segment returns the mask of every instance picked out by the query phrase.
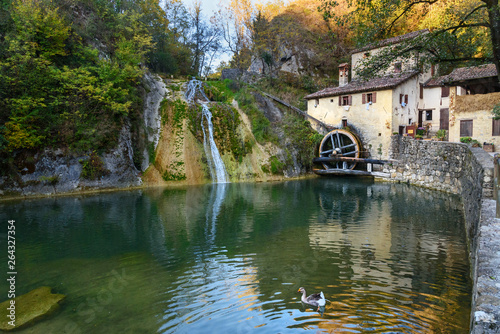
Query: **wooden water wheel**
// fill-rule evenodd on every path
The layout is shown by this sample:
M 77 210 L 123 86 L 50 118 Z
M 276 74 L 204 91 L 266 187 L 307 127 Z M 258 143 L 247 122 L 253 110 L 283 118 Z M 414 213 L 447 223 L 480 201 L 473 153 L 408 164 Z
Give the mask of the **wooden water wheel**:
M 319 157 L 327 158 L 335 156 L 353 158 L 359 158 L 362 147 L 357 137 L 352 133 L 343 129 L 337 129 L 328 133 L 323 139 L 319 148 Z M 352 170 L 356 166 L 356 162 L 342 161 L 335 161 L 331 162 L 322 162 L 323 167 L 328 170 L 331 169 L 341 169 L 345 170 L 348 169 Z

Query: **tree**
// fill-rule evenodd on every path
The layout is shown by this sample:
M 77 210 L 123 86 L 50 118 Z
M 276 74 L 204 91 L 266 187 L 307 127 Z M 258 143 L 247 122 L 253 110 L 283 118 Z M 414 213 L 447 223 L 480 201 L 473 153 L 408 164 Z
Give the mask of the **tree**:
M 220 4 L 221 9 L 215 14 L 215 20 L 221 32 L 225 44 L 226 52 L 232 53 L 231 65 L 242 70 L 246 69 L 250 65 L 251 51 L 251 35 L 252 17 L 254 9 L 250 0 L 231 0 L 229 6 L 223 6 L 222 1 Z
M 193 58 L 192 67 L 195 73 L 200 75 L 207 74 L 206 66 L 208 65 L 208 72 L 210 69 L 211 63 L 216 54 L 219 52 L 220 46 L 220 31 L 218 27 L 215 23 L 215 19 L 210 20 L 207 24 L 202 13 L 201 0 L 196 0 L 193 4 L 193 6 L 190 11 L 192 26 L 191 42 L 193 53 Z
M 361 0 L 346 0 L 349 11 L 342 15 L 335 14 L 335 10 L 340 4 L 334 0 L 324 0 L 319 9 L 323 14 L 325 20 L 333 20 L 335 23 L 348 26 L 355 31 L 354 41 L 359 45 L 365 45 L 371 42 L 420 29 L 429 28 L 431 32 L 418 38 L 405 42 L 373 59 L 372 68 L 378 69 L 389 66 L 394 59 L 404 57 L 410 57 L 416 54 L 422 55 L 421 63 L 430 63 L 447 65 L 476 64 L 486 62 L 494 62 L 500 76 L 500 8 L 497 0 L 375 0 L 371 1 Z M 360 75 L 373 75 L 373 71 L 367 70 Z

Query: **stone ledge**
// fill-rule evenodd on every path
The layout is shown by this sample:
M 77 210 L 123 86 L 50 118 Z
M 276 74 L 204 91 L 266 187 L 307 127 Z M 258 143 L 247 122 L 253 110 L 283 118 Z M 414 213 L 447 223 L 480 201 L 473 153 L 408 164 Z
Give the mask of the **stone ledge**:
M 50 287 L 44 286 L 31 291 L 26 294 L 19 296 L 12 300 L 7 300 L 0 304 L 0 331 L 7 331 L 16 330 L 20 328 L 26 327 L 52 314 L 59 309 L 59 303 L 65 299 L 65 296 L 61 294 L 52 294 Z M 15 327 L 8 323 L 13 320 L 15 320 Z M 13 301 L 14 310 L 10 310 L 11 307 Z M 11 318 L 12 313 L 15 317 Z

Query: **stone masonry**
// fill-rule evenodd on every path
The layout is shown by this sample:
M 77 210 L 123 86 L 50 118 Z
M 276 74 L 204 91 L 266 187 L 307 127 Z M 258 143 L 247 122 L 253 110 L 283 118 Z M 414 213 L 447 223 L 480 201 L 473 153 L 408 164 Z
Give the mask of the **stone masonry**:
M 494 171 L 493 158 L 486 152 L 480 148 L 472 148 L 467 145 L 459 143 L 442 142 L 415 140 L 409 137 L 391 136 L 390 158 L 397 161 L 387 164 L 383 168 L 385 173 L 389 173 L 392 180 L 407 183 L 460 195 L 463 203 L 467 233 L 470 248 L 471 273 L 473 281 L 471 323 L 471 333 L 477 334 L 484 333 L 500 333 L 500 249 L 498 240 L 500 236 L 500 225 L 495 216 L 494 202 L 492 198 L 494 189 Z

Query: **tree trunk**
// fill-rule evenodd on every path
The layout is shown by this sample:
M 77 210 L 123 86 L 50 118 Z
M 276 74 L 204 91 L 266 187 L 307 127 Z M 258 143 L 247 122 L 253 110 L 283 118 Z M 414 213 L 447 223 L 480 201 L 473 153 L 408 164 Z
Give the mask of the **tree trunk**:
M 494 61 L 497 71 L 497 78 L 500 83 L 500 8 L 497 0 L 490 0 L 488 1 L 484 1 L 487 5 L 488 12 L 490 24 L 490 31 L 493 53 Z

